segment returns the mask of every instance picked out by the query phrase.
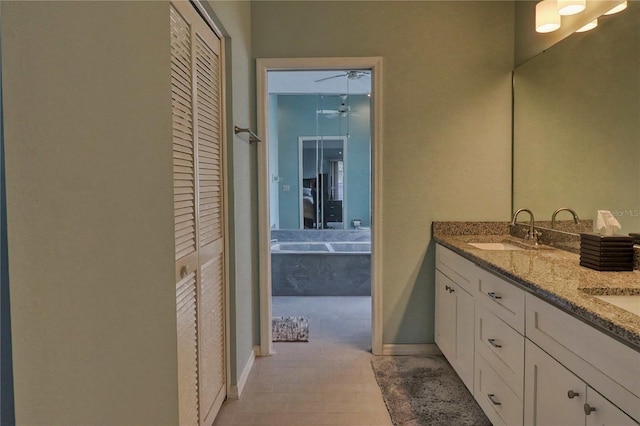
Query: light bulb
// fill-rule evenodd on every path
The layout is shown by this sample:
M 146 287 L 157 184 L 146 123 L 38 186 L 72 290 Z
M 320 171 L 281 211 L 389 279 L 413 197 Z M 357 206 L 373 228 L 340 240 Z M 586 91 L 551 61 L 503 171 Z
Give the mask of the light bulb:
M 543 0 L 536 4 L 536 31 L 540 33 L 548 33 L 556 30 L 560 28 L 561 18 L 557 11 L 557 0 Z
M 617 13 L 626 9 L 628 4 L 628 3 L 626 0 L 609 10 L 608 12 L 604 13 L 604 15 L 611 15 Z
M 580 28 L 581 29 L 576 30 L 576 32 L 585 32 L 593 29 L 597 27 L 598 23 L 597 19 L 594 20 Z
M 573 15 L 582 12 L 586 7 L 586 0 L 558 0 L 557 9 L 559 14 L 563 16 Z

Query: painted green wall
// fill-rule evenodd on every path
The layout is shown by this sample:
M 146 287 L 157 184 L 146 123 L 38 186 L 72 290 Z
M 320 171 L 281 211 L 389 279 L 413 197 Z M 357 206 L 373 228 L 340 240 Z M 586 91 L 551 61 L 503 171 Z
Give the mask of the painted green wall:
M 25 425 L 62 424 L 123 424 L 150 425 L 178 424 L 173 208 L 169 9 L 165 2 L 2 2 L 2 60 L 9 258 L 11 293 L 16 422 Z
M 429 228 L 433 220 L 504 220 L 509 217 L 511 169 L 511 72 L 513 65 L 513 4 L 509 2 L 466 1 L 390 2 L 287 2 L 252 2 L 252 44 L 254 57 L 321 57 L 382 56 L 384 63 L 383 100 L 382 169 L 383 179 L 381 191 L 383 211 L 378 213 L 382 230 L 383 343 L 433 343 L 434 277 L 434 249 Z
M 348 126 L 346 118 L 329 118 L 317 115 L 316 111 L 322 109 L 333 110 L 340 106 L 341 101 L 339 97 L 319 97 L 315 95 L 278 95 L 278 153 L 279 175 L 283 178 L 279 186 L 280 229 L 298 229 L 300 225 L 300 210 L 299 149 L 299 136 L 346 136 L 347 130 L 350 135 L 347 142 L 346 161 L 345 167 L 346 175 L 347 213 L 343 218 L 350 228 L 353 218 L 362 219 L 362 226 L 370 226 L 369 212 L 371 179 L 370 174 L 370 141 L 369 98 L 365 95 L 349 95 L 349 105 L 353 114 L 349 117 Z M 289 185 L 291 191 L 283 191 L 283 185 Z M 328 160 L 325 165 L 325 174 L 329 170 Z
M 232 133 L 233 125 L 255 129 L 255 95 L 253 70 L 254 66 L 251 56 L 251 16 L 250 3 L 242 1 L 216 1 L 207 3 L 213 13 L 213 17 L 228 38 L 225 48 L 226 62 L 226 91 L 228 116 L 227 127 L 229 134 L 228 154 L 227 158 L 228 164 L 230 218 L 230 256 L 231 274 L 230 278 L 231 376 L 230 380 L 233 385 L 237 383 L 250 357 L 254 345 L 259 344 L 258 252 L 257 227 L 257 179 L 256 144 L 249 144 L 246 137 L 235 137 Z
M 171 126 L 169 15 L 167 2 L 2 2 L 3 88 L 7 185 L 8 225 L 13 314 L 15 395 L 17 421 L 23 424 L 178 424 Z M 257 274 L 257 210 L 255 145 L 233 136 L 233 124 L 255 127 L 249 2 L 216 2 L 206 6 L 228 38 L 225 47 L 228 151 L 230 264 L 231 385 L 235 385 L 259 339 L 259 313 Z

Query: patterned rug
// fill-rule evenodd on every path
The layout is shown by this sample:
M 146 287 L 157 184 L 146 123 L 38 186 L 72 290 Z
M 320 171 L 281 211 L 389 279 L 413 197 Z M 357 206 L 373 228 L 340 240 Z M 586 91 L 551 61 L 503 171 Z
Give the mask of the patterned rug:
M 304 317 L 297 317 L 292 316 L 288 317 L 272 317 L 272 340 L 275 342 L 308 342 L 309 338 L 309 328 L 308 319 Z
M 456 373 L 443 356 L 377 356 L 371 361 L 376 378 L 394 425 L 412 426 L 425 425 L 484 425 L 491 426 L 490 422 Z

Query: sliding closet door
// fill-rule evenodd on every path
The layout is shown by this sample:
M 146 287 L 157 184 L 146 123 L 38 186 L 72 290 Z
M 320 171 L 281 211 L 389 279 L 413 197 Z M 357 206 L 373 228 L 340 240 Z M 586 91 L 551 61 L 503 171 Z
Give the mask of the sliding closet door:
M 222 114 L 220 40 L 188 2 L 177 2 L 171 5 L 172 77 L 174 168 L 174 191 L 177 299 L 180 424 L 211 425 L 226 395 L 225 342 L 225 245 L 223 173 Z

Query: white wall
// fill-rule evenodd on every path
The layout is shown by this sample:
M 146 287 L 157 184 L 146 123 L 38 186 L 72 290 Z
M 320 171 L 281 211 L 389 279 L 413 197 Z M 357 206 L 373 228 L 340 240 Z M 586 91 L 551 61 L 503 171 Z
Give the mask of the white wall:
M 16 416 L 18 424 L 126 424 L 147 425 L 176 424 L 178 420 L 171 134 L 169 10 L 165 2 L 2 2 L 2 65 L 7 195 Z
M 254 57 L 309 57 L 382 56 L 384 73 L 383 90 L 383 209 L 382 213 L 383 323 L 384 343 L 433 343 L 434 272 L 434 251 L 429 228 L 433 220 L 505 220 L 509 217 L 511 193 L 511 72 L 513 65 L 513 3 L 500 1 L 347 2 L 288 2 L 252 2 L 252 44 Z

